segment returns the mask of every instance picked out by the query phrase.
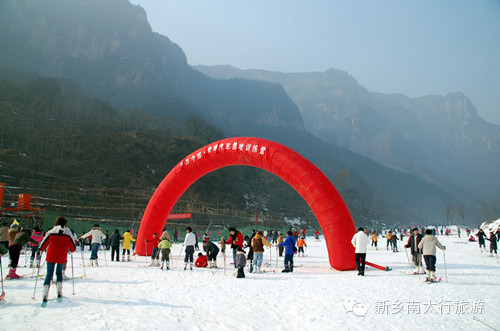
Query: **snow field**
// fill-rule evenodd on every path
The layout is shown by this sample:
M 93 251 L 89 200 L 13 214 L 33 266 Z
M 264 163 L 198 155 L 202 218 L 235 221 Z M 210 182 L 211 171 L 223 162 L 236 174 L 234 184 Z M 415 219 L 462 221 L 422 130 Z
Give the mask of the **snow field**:
M 386 251 L 384 238 L 379 239 L 379 250 L 368 249 L 367 261 L 394 268 L 390 273 L 367 267 L 365 277 L 356 276 L 357 271 L 338 272 L 329 267 L 325 241 L 316 242 L 308 236 L 306 257 L 294 257 L 296 267 L 291 274 L 281 274 L 281 261 L 276 273 L 276 249 L 272 248 L 272 264 L 262 268 L 267 271 L 262 274 L 250 274 L 246 268 L 246 279 L 237 279 L 233 276 L 232 255 L 229 249 L 224 276 L 222 253 L 218 259 L 218 269 L 205 269 L 183 270 L 183 256 L 178 260 L 181 244 L 174 244 L 172 255 L 175 268 L 167 271 L 143 266 L 150 262 L 150 257 L 133 257 L 131 262 L 111 262 L 109 250 L 106 265 L 101 250 L 99 254 L 100 267 L 85 267 L 87 277 L 74 279 L 75 292 L 74 296 L 72 279 L 64 281 L 63 302 L 56 303 L 56 286 L 51 286 L 47 308 L 40 308 L 43 278 L 37 281 L 36 301 L 32 299 L 35 277 L 4 281 L 6 299 L 0 306 L 0 330 L 82 330 L 86 329 L 101 330 L 119 329 L 140 330 L 155 328 L 182 330 L 253 330 L 263 328 L 278 330 L 364 330 L 375 329 L 390 330 L 417 329 L 468 330 L 472 329 L 489 330 L 487 326 L 475 320 L 474 317 L 495 328 L 499 327 L 500 264 L 496 258 L 480 252 L 477 243 L 470 243 L 464 238 L 438 236 L 439 240 L 447 247 L 446 254 L 448 283 L 445 278 L 443 251 L 437 250 L 437 276 L 444 278 L 439 284 L 425 284 L 425 275 L 407 275 L 410 270 L 403 246 L 398 241 L 400 252 Z M 79 250 L 73 254 L 75 276 L 82 276 L 81 254 Z M 346 309 L 344 304 L 348 298 L 356 298 L 366 309 Z M 17 274 L 24 275 L 31 274 L 32 269 L 20 267 Z M 4 276 L 7 272 L 8 257 L 2 259 Z M 71 276 L 71 258 L 65 275 Z M 84 257 L 87 264 L 91 252 L 85 251 Z M 265 251 L 264 262 L 269 261 L 269 251 Z M 24 265 L 24 256 L 20 257 L 20 265 Z

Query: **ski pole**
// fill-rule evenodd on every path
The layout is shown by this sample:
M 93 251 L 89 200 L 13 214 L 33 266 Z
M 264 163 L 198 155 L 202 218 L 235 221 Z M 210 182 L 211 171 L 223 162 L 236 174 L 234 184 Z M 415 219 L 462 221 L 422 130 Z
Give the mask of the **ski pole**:
M 37 286 L 38 279 L 39 277 L 41 264 L 40 263 L 37 271 L 37 274 L 35 282 L 34 290 L 32 298 L 34 300 L 36 299 L 35 295 Z M 43 253 L 44 252 L 41 252 L 41 256 Z
M 2 300 L 5 296 L 4 287 L 3 272 L 1 260 L 1 254 L 0 256 L 0 266 L 1 282 L 2 292 L 0 294 L 0 300 Z
M 409 268 L 411 272 L 412 268 L 412 267 L 409 257 L 406 246 L 405 248 L 405 252 L 407 257 L 408 264 L 409 262 Z
M 446 282 L 448 282 L 447 272 L 446 261 L 445 254 L 445 250 L 443 250 L 443 256 L 444 264 L 445 272 Z
M 71 255 L 71 259 L 72 275 L 72 285 L 73 291 L 72 295 L 75 295 L 75 291 L 74 278 L 75 278 L 74 273 L 74 264 L 73 255 L 74 254 L 70 253 Z
M 104 246 L 105 245 L 101 245 L 101 246 L 103 253 L 105 261 L 105 266 L 107 266 L 107 262 L 106 253 Z
M 84 246 L 82 246 L 81 253 L 81 258 L 84 274 L 84 276 L 86 276 L 85 265 L 84 256 L 83 252 Z

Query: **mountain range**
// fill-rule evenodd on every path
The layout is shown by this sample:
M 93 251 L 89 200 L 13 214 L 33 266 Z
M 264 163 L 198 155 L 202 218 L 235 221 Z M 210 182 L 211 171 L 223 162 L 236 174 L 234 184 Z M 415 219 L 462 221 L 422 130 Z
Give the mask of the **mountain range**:
M 483 200 L 489 202 L 498 199 L 499 177 L 496 170 L 500 164 L 500 128 L 481 119 L 470 101 L 461 93 L 412 99 L 404 96 L 369 92 L 347 73 L 334 69 L 321 73 L 305 73 L 289 74 L 252 70 L 245 71 L 230 67 L 190 67 L 181 48 L 167 37 L 153 32 L 143 9 L 124 0 L 56 1 L 5 0 L 0 5 L 0 69 L 22 71 L 76 82 L 85 94 L 104 101 L 125 115 L 139 110 L 168 120 L 179 129 L 188 118 L 197 117 L 215 127 L 226 136 L 257 136 L 274 140 L 295 149 L 316 164 L 337 186 L 355 219 L 383 219 L 393 222 L 410 219 L 421 222 L 444 221 L 452 205 L 455 211 L 466 209 L 467 221 L 476 222 L 479 215 L 477 207 Z M 204 143 L 212 142 L 214 135 L 206 135 Z

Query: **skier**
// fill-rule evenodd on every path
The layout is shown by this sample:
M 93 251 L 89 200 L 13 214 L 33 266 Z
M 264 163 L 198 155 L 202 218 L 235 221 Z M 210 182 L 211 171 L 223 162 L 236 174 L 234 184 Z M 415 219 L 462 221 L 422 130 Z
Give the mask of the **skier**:
M 170 235 L 167 229 L 165 228 L 162 233 L 159 239 L 160 239 L 160 241 L 164 240 L 165 239 L 169 239 L 167 240 L 171 241 Z
M 491 231 L 490 232 L 490 238 L 485 238 L 485 239 L 490 241 L 490 256 L 493 256 L 493 252 L 494 252 L 498 260 L 497 249 L 497 238 L 495 234 Z
M 93 228 L 87 233 L 83 235 L 80 239 L 84 239 L 89 237 L 92 236 L 91 245 L 91 249 L 90 266 L 94 266 L 94 262 L 95 262 L 95 266 L 98 266 L 98 252 L 102 241 L 105 237 L 105 236 L 102 230 L 99 226 L 98 224 L 95 224 Z
M 302 253 L 302 257 L 304 257 L 305 256 L 304 247 L 307 247 L 307 245 L 305 241 L 305 237 L 304 236 L 300 238 L 297 243 L 298 249 L 298 255 L 300 258 L 300 253 Z
M 397 240 L 398 240 L 397 234 L 394 230 L 394 233 L 392 233 L 391 238 L 391 242 L 393 250 L 393 252 L 398 252 Z
M 16 274 L 16 269 L 18 265 L 20 255 L 23 245 L 28 242 L 32 243 L 38 246 L 38 242 L 31 238 L 31 232 L 28 228 L 20 231 L 16 233 L 14 238 L 10 244 L 9 249 L 9 253 L 11 261 L 10 269 L 9 270 L 9 274 L 6 276 L 11 279 L 19 278 L 20 276 Z M 14 233 L 13 231 L 10 233 Z
M 118 262 L 120 261 L 119 256 L 120 241 L 122 238 L 123 237 L 119 234 L 119 230 L 117 229 L 116 228 L 113 234 L 112 234 L 110 238 L 111 256 L 111 261 L 114 261 L 114 257 L 116 256 L 116 261 Z
M 149 265 L 154 266 L 158 266 L 160 265 L 159 260 L 159 250 L 158 245 L 160 241 L 158 237 L 157 238 L 157 233 L 153 233 L 153 238 L 145 241 L 147 245 L 152 245 L 151 264 Z
M 372 246 L 374 246 L 377 251 L 378 249 L 378 245 L 377 247 L 378 241 L 378 235 L 376 231 L 374 231 L 371 237 L 372 241 Z
M 244 239 L 242 233 L 238 231 L 237 231 L 235 227 L 230 227 L 229 230 L 230 235 L 229 239 L 224 242 L 229 245 L 230 245 L 233 250 L 233 259 L 234 267 L 237 268 L 236 265 L 236 259 L 237 249 L 238 247 L 243 248 L 244 243 Z M 222 237 L 221 239 L 222 241 L 226 238 Z
M 219 252 L 219 248 L 211 241 L 209 237 L 205 237 L 204 240 L 203 245 L 205 253 L 206 252 L 210 268 L 217 268 L 217 256 Z
M 173 241 L 174 243 L 178 243 L 178 231 L 175 227 L 173 231 L 173 237 L 174 235 Z
M 198 268 L 204 268 L 208 266 L 208 260 L 207 256 L 200 252 L 199 254 L 198 252 L 198 257 L 195 262 L 195 266 Z
M 252 272 L 253 264 L 252 265 L 254 258 L 254 253 L 252 245 L 252 241 L 255 236 L 254 230 L 252 230 L 252 237 L 246 236 L 244 238 L 244 248 L 248 248 L 249 250 L 247 256 L 247 262 L 249 262 L 250 266 L 250 272 Z
M 271 245 L 268 240 L 264 237 L 262 231 L 258 231 L 254 238 L 252 239 L 251 246 L 253 249 L 253 253 L 254 257 L 253 262 L 253 272 L 256 273 L 262 273 L 261 268 L 263 260 L 264 250 L 264 246 L 271 247 Z
M 40 261 L 40 257 L 39 244 L 40 243 L 43 238 L 43 236 L 42 232 L 38 227 L 34 227 L 33 231 L 31 235 L 31 238 L 37 242 L 38 244 L 34 244 L 30 242 L 31 253 L 30 262 L 30 268 L 31 268 L 35 267 L 34 261 L 36 256 L 36 265 L 37 269 Z
M 281 232 L 280 232 L 277 240 L 278 248 L 279 257 L 282 257 L 283 255 L 284 247 L 279 244 L 282 244 L 285 240 Z
M 391 231 L 388 231 L 386 235 L 387 242 L 386 249 L 387 250 L 389 250 L 389 245 L 392 245 L 392 240 L 391 242 L 392 235 Z
M 476 235 L 478 238 L 479 247 L 482 253 L 483 247 L 484 247 L 486 251 L 485 244 L 485 238 L 486 236 L 484 232 L 480 227 L 479 230 L 477 234 Z
M 163 269 L 163 264 L 165 261 L 166 269 L 167 270 L 169 270 L 169 264 L 170 250 L 172 246 L 172 244 L 169 239 L 164 236 L 162 241 L 158 244 L 158 247 L 161 251 L 161 269 Z
M 122 250 L 122 262 L 126 261 L 125 260 L 125 253 L 127 253 L 127 261 L 130 261 L 130 256 L 131 242 L 135 242 L 137 240 L 135 239 L 134 239 L 131 233 L 130 234 L 131 228 L 130 230 L 125 232 L 122 236 L 123 237 Z
M 306 228 L 303 228 L 302 231 L 302 237 L 305 238 L 306 238 L 306 234 L 307 232 Z
M 362 227 L 358 227 L 358 231 L 352 238 L 351 242 L 355 249 L 355 260 L 358 272 L 358 276 L 364 276 L 367 245 L 369 244 L 369 240 Z
M 320 240 L 319 237 L 320 233 L 318 229 L 316 229 L 314 233 L 315 241 L 319 241 Z
M 407 243 L 404 247 L 406 248 L 410 248 L 411 253 L 413 262 L 417 269 L 416 273 L 420 274 L 423 270 L 421 258 L 421 254 L 422 252 L 418 247 L 419 244 L 422 239 L 422 236 L 418 233 L 418 228 L 414 228 L 413 231 L 413 235 L 408 238 L 408 242 Z
M 426 229 L 426 234 L 423 238 L 418 245 L 418 248 L 422 250 L 427 269 L 426 271 L 427 275 L 426 281 L 433 282 L 435 281 L 435 275 L 436 253 L 436 246 L 442 250 L 447 248 L 441 244 L 436 237 L 432 235 L 432 229 Z
M 290 229 L 287 233 L 287 237 L 284 241 L 284 242 L 279 244 L 280 247 L 284 247 L 285 249 L 285 257 L 284 261 L 285 269 L 281 271 L 286 273 L 290 272 L 293 272 L 293 260 L 296 248 L 295 245 L 296 244 L 295 240 L 293 236 L 293 233 Z
M 0 229 L 0 245 L 3 245 L 7 250 L 9 242 L 8 235 L 9 227 L 7 223 L 3 221 L 2 226 Z
M 236 278 L 245 278 L 244 269 L 246 265 L 246 259 L 245 252 L 243 248 L 238 246 L 236 249 L 237 252 L 236 256 L 236 260 L 237 274 Z
M 192 232 L 192 228 L 188 226 L 186 229 L 186 234 L 183 246 L 185 246 L 185 254 L 184 263 L 185 261 L 184 269 L 185 271 L 187 269 L 188 261 L 190 265 L 190 270 L 194 269 L 193 268 L 193 255 L 195 250 L 196 238 L 195 234 Z
M 44 283 L 43 298 L 42 305 L 44 308 L 47 303 L 49 290 L 54 271 L 54 267 L 56 272 L 57 296 L 57 300 L 60 301 L 62 296 L 63 268 L 67 261 L 68 252 L 75 252 L 75 245 L 74 238 L 68 233 L 67 220 L 63 217 L 58 217 L 56 220 L 56 224 L 53 229 L 49 230 L 42 241 L 40 250 L 43 251 L 47 250 L 46 259 L 47 267 L 47 271 Z

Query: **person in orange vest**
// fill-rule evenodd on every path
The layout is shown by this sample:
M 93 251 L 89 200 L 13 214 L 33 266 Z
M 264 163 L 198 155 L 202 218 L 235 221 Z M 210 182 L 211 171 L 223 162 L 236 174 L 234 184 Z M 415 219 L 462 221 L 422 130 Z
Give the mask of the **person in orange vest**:
M 300 258 L 300 254 L 302 251 L 302 257 L 304 257 L 305 256 L 304 247 L 307 247 L 307 245 L 304 237 L 302 237 L 298 240 L 297 244 L 298 248 L 298 255 Z

